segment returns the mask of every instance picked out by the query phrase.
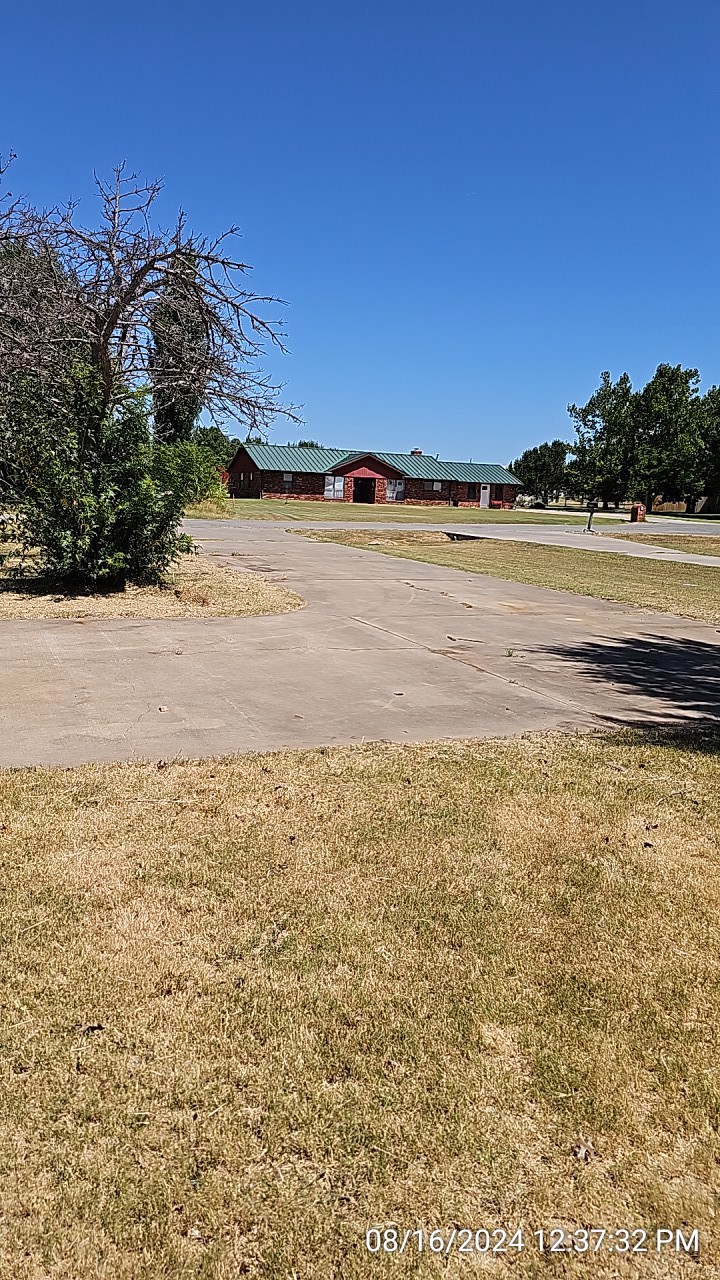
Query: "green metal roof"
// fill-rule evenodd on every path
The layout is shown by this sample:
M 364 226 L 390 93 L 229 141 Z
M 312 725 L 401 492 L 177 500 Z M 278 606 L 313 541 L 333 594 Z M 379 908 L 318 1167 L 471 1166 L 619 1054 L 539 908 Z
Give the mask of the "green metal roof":
M 401 470 L 406 477 L 426 480 L 449 480 L 476 483 L 509 484 L 519 485 L 520 481 L 505 468 L 496 464 L 444 461 L 436 459 L 430 455 L 375 453 L 374 456 Z
M 264 471 L 278 471 L 314 473 L 327 473 L 346 459 L 353 456 L 353 451 L 329 448 L 285 446 L 266 444 L 245 444 L 243 447 L 257 467 Z
M 520 481 L 507 469 L 497 464 L 441 461 L 425 454 L 384 453 L 368 450 L 345 450 L 317 447 L 304 447 L 257 444 L 248 444 L 243 446 L 259 470 L 317 474 L 330 472 L 347 461 L 366 456 L 373 457 L 388 464 L 406 477 L 424 480 L 448 480 L 475 483 L 519 485 Z

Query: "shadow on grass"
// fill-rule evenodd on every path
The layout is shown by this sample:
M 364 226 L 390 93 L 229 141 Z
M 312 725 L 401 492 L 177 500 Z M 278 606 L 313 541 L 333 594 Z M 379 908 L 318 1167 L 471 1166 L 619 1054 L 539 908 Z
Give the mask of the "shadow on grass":
M 720 723 L 720 631 L 717 641 L 640 635 L 615 641 L 589 640 L 579 644 L 546 646 L 543 651 L 561 659 L 585 678 L 598 683 L 606 683 L 664 704 L 658 707 L 658 730 L 661 722 L 674 723 L 692 717 L 699 729 L 703 722 Z
M 0 594 L 39 597 L 51 597 L 56 600 L 86 599 L 96 597 L 107 597 L 121 594 L 121 590 L 103 589 L 99 588 L 91 592 L 72 591 L 61 586 L 50 578 L 29 574 L 27 575 L 10 575 L 0 576 Z
M 713 756 L 720 756 L 720 722 L 696 720 L 682 722 L 676 721 L 669 723 L 639 723 L 629 727 L 623 722 L 624 733 L 612 732 L 608 737 L 617 740 L 618 736 L 624 745 L 643 748 L 652 747 L 664 748 L 683 753 L 693 752 L 700 755 Z

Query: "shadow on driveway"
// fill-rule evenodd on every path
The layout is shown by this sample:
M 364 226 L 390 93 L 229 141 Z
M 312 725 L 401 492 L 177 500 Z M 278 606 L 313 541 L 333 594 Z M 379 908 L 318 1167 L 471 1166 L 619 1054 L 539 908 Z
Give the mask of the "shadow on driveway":
M 694 639 L 637 635 L 631 639 L 589 641 L 571 645 L 544 646 L 542 651 L 568 664 L 586 679 L 600 683 L 608 683 L 619 689 L 662 701 L 665 705 L 659 712 L 665 719 L 675 711 L 678 718 L 691 716 L 713 721 L 720 720 L 720 644 Z

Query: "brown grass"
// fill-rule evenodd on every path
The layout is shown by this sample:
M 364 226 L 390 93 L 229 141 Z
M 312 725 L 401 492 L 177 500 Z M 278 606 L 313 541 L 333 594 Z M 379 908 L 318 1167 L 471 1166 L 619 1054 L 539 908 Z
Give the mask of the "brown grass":
M 720 535 L 713 536 L 681 534 L 668 535 L 651 533 L 646 535 L 639 535 L 633 531 L 625 532 L 609 533 L 610 537 L 627 539 L 662 547 L 667 549 L 689 553 L 713 556 L 720 556 Z
M 17 1280 L 185 1280 L 189 1277 L 362 1280 L 366 1277 L 575 1276 L 576 1263 L 535 1253 L 529 1233 L 536 1228 L 697 1226 L 701 1232 L 702 1266 L 679 1262 L 674 1253 L 628 1259 L 604 1251 L 583 1260 L 583 1276 L 716 1276 L 720 1020 L 720 740 L 697 737 L 558 737 L 419 747 L 376 746 L 188 763 L 16 771 L 0 775 L 4 955 L 0 1275 Z M 524 1254 L 484 1258 L 368 1256 L 363 1241 L 368 1224 L 412 1227 L 521 1225 L 528 1241 Z
M 203 556 L 183 558 L 169 576 L 165 587 L 129 587 L 124 591 L 105 595 L 65 596 L 50 591 L 41 580 L 30 577 L 21 581 L 8 577 L 0 577 L 0 619 L 91 618 L 95 619 L 138 618 L 160 619 L 232 616 L 251 616 L 283 612 L 301 607 L 303 602 L 300 597 L 263 577 L 218 566 Z
M 309 530 L 302 533 L 304 537 L 375 551 L 513 581 L 631 604 L 635 606 L 720 624 L 720 568 L 657 560 L 487 537 L 475 542 L 452 543 L 439 531 L 330 530 L 315 531 Z

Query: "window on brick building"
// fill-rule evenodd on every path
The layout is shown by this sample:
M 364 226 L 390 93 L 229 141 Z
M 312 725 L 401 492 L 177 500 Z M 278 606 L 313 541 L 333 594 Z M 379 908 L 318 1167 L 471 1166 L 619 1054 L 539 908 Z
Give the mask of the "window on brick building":
M 387 501 L 404 501 L 405 495 L 405 483 L 404 479 L 394 480 L 390 478 L 387 482 Z
M 292 492 L 293 486 L 293 473 L 285 472 L 283 474 L 283 491 L 287 493 Z
M 468 500 L 476 499 L 477 495 L 477 484 L 469 483 L 467 487 L 467 496 Z
M 325 488 L 324 493 L 325 499 L 332 500 L 342 500 L 344 496 L 344 478 L 341 476 L 325 475 Z
M 440 492 L 442 487 L 441 481 L 429 481 L 427 480 L 423 482 L 423 487 L 425 491 Z

